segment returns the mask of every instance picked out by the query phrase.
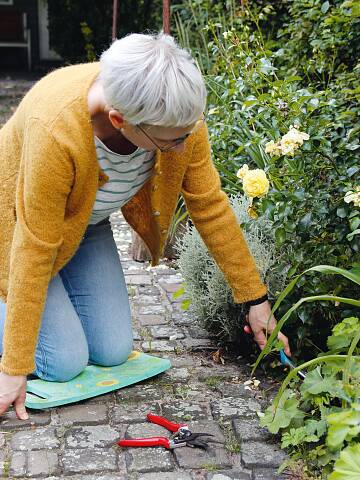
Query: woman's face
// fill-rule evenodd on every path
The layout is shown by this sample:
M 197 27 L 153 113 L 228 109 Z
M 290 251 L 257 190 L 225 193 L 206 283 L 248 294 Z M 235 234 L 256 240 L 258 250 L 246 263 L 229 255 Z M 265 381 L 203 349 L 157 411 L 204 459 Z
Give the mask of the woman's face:
M 182 152 L 184 149 L 184 142 L 186 139 L 193 131 L 195 124 L 185 127 L 171 127 L 149 126 L 136 126 L 131 124 L 124 120 L 118 112 L 114 110 L 109 112 L 109 119 L 115 128 L 117 128 L 125 138 L 133 144 L 141 148 L 152 152 L 158 148 L 163 151 L 171 151 Z

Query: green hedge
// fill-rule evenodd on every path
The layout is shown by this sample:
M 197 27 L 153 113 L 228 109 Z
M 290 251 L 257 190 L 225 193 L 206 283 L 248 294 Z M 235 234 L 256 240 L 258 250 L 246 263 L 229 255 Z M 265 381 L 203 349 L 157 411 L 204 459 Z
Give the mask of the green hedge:
M 359 30 L 359 2 L 347 2 L 289 1 L 267 5 L 262 2 L 253 2 L 242 9 L 237 2 L 226 2 L 227 7 L 217 16 L 209 15 L 208 1 L 185 2 L 178 15 L 178 33 L 180 41 L 192 49 L 206 78 L 209 94 L 208 122 L 215 162 L 221 175 L 224 190 L 230 194 L 242 193 L 242 185 L 236 175 L 237 170 L 244 164 L 265 170 L 271 184 L 269 194 L 254 203 L 258 214 L 272 220 L 278 253 L 290 252 L 285 263 L 288 280 L 307 268 L 317 264 L 328 264 L 348 269 L 360 263 L 360 208 L 354 204 L 344 202 L 344 194 L 360 184 L 359 141 L 359 122 L 360 66 L 355 61 Z M 323 349 L 332 326 L 343 318 L 354 314 L 352 308 L 319 303 L 315 306 L 308 304 L 302 306 L 287 324 L 286 329 L 290 335 L 293 349 L 305 356 L 313 356 L 313 343 Z M 330 276 L 322 277 L 311 276 L 299 284 L 284 306 L 284 311 L 300 297 L 331 292 L 335 294 L 357 298 L 359 293 L 354 286 Z M 295 123 L 311 137 L 293 155 L 271 156 L 264 150 L 269 141 L 277 142 Z

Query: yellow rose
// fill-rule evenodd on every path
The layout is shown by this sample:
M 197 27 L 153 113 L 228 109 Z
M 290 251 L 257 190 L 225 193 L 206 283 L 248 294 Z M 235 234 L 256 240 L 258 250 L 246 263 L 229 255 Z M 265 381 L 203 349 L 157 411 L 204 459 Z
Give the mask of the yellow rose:
M 308 134 L 304 132 L 299 131 L 299 126 L 293 126 L 291 125 L 288 133 L 283 136 L 280 142 L 280 146 L 283 154 L 287 154 L 294 155 L 295 150 L 299 148 L 303 144 L 304 140 L 308 140 L 310 138 Z
M 292 126 L 291 124 L 289 131 L 285 136 L 293 139 L 293 141 L 302 145 L 304 140 L 309 140 L 309 138 L 310 138 L 308 134 L 299 130 L 299 126 L 297 125 Z
M 270 156 L 291 155 L 293 156 L 295 151 L 303 144 L 304 140 L 308 140 L 310 138 L 308 134 L 300 131 L 298 125 L 290 125 L 289 131 L 276 143 L 272 140 L 265 145 L 265 152 L 270 154 Z
M 238 178 L 243 179 L 245 175 L 249 172 L 249 168 L 247 164 L 244 164 L 237 172 L 237 174 L 236 174 Z
M 254 169 L 256 170 L 251 170 L 244 176 L 243 181 L 243 188 L 246 195 L 251 198 L 259 197 L 263 196 L 268 192 L 269 188 L 269 182 L 264 171 L 260 169 Z
M 299 147 L 298 143 L 294 142 L 292 139 L 286 138 L 283 137 L 280 142 L 280 147 L 283 155 L 294 155 L 295 150 Z
M 266 143 L 265 148 L 265 152 L 270 154 L 270 156 L 279 156 L 283 153 L 282 152 L 279 142 L 275 143 L 274 142 L 272 139 L 270 142 Z

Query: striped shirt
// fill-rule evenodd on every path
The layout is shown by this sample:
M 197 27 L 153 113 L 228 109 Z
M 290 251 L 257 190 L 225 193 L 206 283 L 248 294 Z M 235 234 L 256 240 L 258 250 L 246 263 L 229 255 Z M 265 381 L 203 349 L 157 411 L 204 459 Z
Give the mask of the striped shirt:
M 139 148 L 130 155 L 123 155 L 113 152 L 99 139 L 95 136 L 94 138 L 99 166 L 109 177 L 109 181 L 100 188 L 97 192 L 92 214 L 89 224 L 95 224 L 106 218 L 113 212 L 118 210 L 132 198 L 137 193 L 152 174 L 154 165 L 155 157 L 154 152 L 150 152 Z

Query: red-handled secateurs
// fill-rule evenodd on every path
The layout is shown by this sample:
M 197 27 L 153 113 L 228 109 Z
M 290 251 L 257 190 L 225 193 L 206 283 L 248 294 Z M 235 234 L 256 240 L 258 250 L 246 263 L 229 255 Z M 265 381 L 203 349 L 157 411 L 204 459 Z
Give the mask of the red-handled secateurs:
M 138 447 L 159 446 L 163 446 L 168 449 L 173 449 L 179 447 L 185 446 L 202 448 L 206 450 L 208 447 L 207 443 L 199 438 L 201 436 L 214 436 L 208 433 L 194 433 L 190 431 L 187 424 L 180 424 L 173 423 L 163 417 L 147 413 L 147 419 L 151 422 L 163 426 L 173 433 L 172 438 L 160 437 L 137 438 L 133 439 L 122 439 L 117 442 L 120 447 Z

